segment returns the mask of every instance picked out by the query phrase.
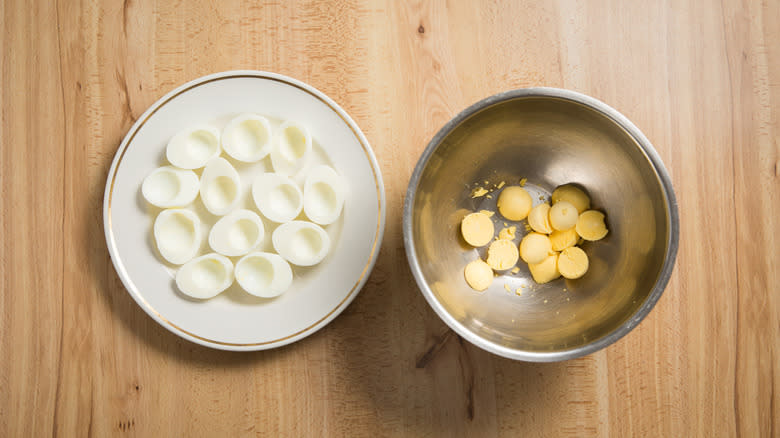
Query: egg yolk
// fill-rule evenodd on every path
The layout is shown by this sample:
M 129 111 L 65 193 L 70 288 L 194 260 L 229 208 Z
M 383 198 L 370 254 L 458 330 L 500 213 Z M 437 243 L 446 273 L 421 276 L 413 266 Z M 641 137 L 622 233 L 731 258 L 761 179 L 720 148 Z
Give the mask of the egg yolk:
M 528 223 L 533 230 L 539 233 L 546 234 L 550 234 L 553 230 L 550 223 L 549 218 L 550 205 L 547 203 L 542 203 L 532 208 L 528 216 Z
M 577 222 L 579 214 L 576 208 L 571 204 L 565 201 L 560 201 L 552 206 L 549 212 L 550 223 L 553 229 L 561 231 L 574 228 Z
M 533 232 L 526 235 L 522 240 L 520 244 L 520 256 L 526 263 L 530 264 L 541 263 L 552 251 L 550 239 L 545 235 Z
M 503 217 L 512 221 L 519 221 L 526 218 L 532 206 L 532 200 L 530 195 L 524 188 L 517 186 L 511 186 L 503 189 L 498 198 L 497 205 L 499 212 Z
M 491 268 L 487 263 L 480 259 L 473 261 L 466 265 L 464 273 L 466 281 L 471 288 L 478 291 L 483 291 L 489 287 L 493 280 L 493 272 Z
M 517 246 L 510 240 L 499 239 L 495 241 L 489 246 L 488 251 L 487 263 L 492 269 L 499 270 L 504 270 L 509 269 L 516 264 L 519 256 Z
M 608 231 L 604 222 L 604 214 L 595 210 L 589 210 L 584 212 L 580 215 L 576 224 L 576 231 L 579 236 L 588 241 L 596 241 L 605 237 Z
M 516 227 L 514 226 L 510 226 L 505 228 L 504 228 L 499 232 L 498 237 L 500 239 L 508 240 L 512 240 L 515 238 L 516 234 Z
M 529 264 L 529 269 L 535 282 L 541 284 L 549 282 L 560 277 L 560 274 L 557 267 L 558 255 L 556 254 L 550 254 L 542 262 L 535 264 Z
M 566 248 L 576 245 L 578 241 L 579 237 L 577 233 L 574 229 L 571 229 L 563 231 L 553 231 L 549 236 L 551 243 L 553 251 L 561 251 Z
M 553 192 L 551 197 L 553 204 L 563 201 L 568 202 L 574 206 L 577 210 L 579 214 L 590 208 L 590 199 L 586 193 L 583 190 L 576 186 L 571 184 L 567 184 L 558 187 Z
M 576 279 L 582 277 L 587 272 L 589 265 L 588 257 L 584 251 L 578 247 L 574 246 L 563 250 L 559 255 L 558 260 L 558 269 L 562 276 L 568 279 Z
M 494 233 L 494 226 L 492 220 L 485 214 L 478 212 L 467 215 L 461 222 L 461 232 L 464 239 L 469 245 L 476 247 L 480 247 L 489 243 L 493 237 Z

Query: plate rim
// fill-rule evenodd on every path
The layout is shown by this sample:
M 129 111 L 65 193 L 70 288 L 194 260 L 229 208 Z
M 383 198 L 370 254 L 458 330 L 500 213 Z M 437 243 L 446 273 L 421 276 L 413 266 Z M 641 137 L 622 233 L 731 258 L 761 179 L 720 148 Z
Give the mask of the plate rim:
M 328 324 L 346 309 L 364 287 L 377 261 L 385 231 L 386 211 L 385 189 L 380 168 L 372 147 L 357 124 L 342 107 L 321 91 L 306 83 L 282 74 L 257 70 L 229 70 L 199 77 L 174 88 L 154 102 L 134 123 L 126 133 L 115 153 L 107 176 L 103 200 L 103 225 L 107 248 L 114 268 L 126 291 L 149 316 L 164 328 L 182 338 L 207 347 L 231 351 L 253 351 L 277 348 L 300 340 L 316 332 Z M 324 103 L 344 121 L 356 137 L 364 151 L 371 167 L 377 188 L 378 206 L 379 211 L 376 232 L 370 256 L 357 282 L 340 302 L 320 319 L 304 329 L 279 339 L 255 343 L 233 343 L 209 339 L 185 330 L 168 320 L 148 303 L 134 286 L 117 251 L 112 231 L 111 208 L 116 172 L 128 147 L 138 131 L 157 110 L 174 98 L 198 86 L 215 81 L 236 78 L 251 78 L 276 81 L 303 91 Z

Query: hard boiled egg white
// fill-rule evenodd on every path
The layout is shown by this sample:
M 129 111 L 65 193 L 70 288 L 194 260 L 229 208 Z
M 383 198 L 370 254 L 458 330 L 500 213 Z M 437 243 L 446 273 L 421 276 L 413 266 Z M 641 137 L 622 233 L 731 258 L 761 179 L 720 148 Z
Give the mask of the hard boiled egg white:
M 328 253 L 331 245 L 330 238 L 323 228 L 315 224 L 304 221 L 293 221 L 281 225 L 273 232 L 272 237 L 273 246 L 277 253 L 289 262 L 295 265 L 302 266 L 312 266 L 322 261 Z
M 219 155 L 220 151 L 220 131 L 212 126 L 204 125 L 200 125 L 182 131 L 173 136 L 169 142 L 166 149 L 166 156 L 169 162 L 175 166 L 184 169 L 197 169 L 203 167 L 210 159 Z
M 314 222 L 321 225 L 327 225 L 333 223 L 340 215 L 344 202 L 346 186 L 342 178 L 337 174 L 333 168 L 325 165 L 320 165 L 312 168 L 307 172 L 307 176 L 304 184 L 303 197 L 303 208 L 307 217 Z
M 177 265 L 185 263 L 192 259 L 197 254 L 201 241 L 201 224 L 197 215 L 193 211 L 182 209 L 170 209 L 162 211 L 157 217 L 153 227 L 154 238 L 159 251 L 163 258 L 169 262 Z
M 272 131 L 270 123 L 266 118 L 255 114 L 242 114 L 229 122 L 225 127 L 222 138 L 222 146 L 226 153 L 236 160 L 247 162 L 256 162 L 262 159 L 269 154 L 272 146 Z
M 208 240 L 211 248 L 218 253 L 227 256 L 243 256 L 258 246 L 264 240 L 264 227 L 261 218 L 255 213 L 249 210 L 241 209 L 232 212 L 220 219 L 211 229 Z
M 240 195 L 240 181 L 238 173 L 228 161 L 221 157 L 217 157 L 210 160 L 203 171 L 200 183 L 200 193 L 202 202 L 208 211 L 215 215 L 224 215 L 232 210 L 236 206 L 239 201 Z
M 291 267 L 283 258 L 276 254 L 261 252 L 254 252 L 245 256 L 236 263 L 235 270 L 235 277 L 240 286 L 247 292 L 258 297 L 269 298 L 275 297 L 288 290 L 292 283 L 293 276 Z
M 288 222 L 296 218 L 300 213 L 303 207 L 303 195 L 297 185 L 293 180 L 286 176 L 274 173 L 261 174 L 253 181 L 252 188 L 252 195 L 255 203 L 260 212 L 267 218 L 272 221 L 280 223 Z
M 179 207 L 189 204 L 197 197 L 200 185 L 197 175 L 190 170 L 185 170 L 170 166 L 165 166 L 154 170 L 144 179 L 142 186 L 142 193 L 145 199 L 150 203 L 160 208 Z
M 176 278 L 176 282 L 177 286 L 181 292 L 191 297 L 199 299 L 206 299 L 214 297 L 229 287 L 233 281 L 233 263 L 226 257 L 215 253 L 211 253 L 196 258 L 182 266 L 177 273 Z
M 311 161 L 312 149 L 312 141 L 311 136 L 307 128 L 303 125 L 299 123 L 291 121 L 285 121 L 277 130 L 274 143 L 270 155 L 273 168 L 278 173 L 290 176 L 295 176 L 307 168 Z

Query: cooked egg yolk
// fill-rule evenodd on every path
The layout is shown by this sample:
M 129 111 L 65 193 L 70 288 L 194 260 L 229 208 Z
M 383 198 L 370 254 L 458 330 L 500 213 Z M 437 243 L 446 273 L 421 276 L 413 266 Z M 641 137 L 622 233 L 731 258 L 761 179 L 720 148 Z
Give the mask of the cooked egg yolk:
M 478 291 L 483 291 L 489 287 L 493 280 L 493 272 L 491 268 L 487 263 L 480 259 L 473 261 L 466 265 L 464 273 L 466 281 L 471 288 Z
M 511 240 L 506 240 L 500 239 L 495 241 L 489 246 L 488 251 L 487 264 L 492 268 L 496 270 L 504 270 L 512 268 L 517 262 L 519 256 L 517 247 L 515 245 Z
M 551 281 L 561 276 L 557 268 L 558 254 L 550 254 L 542 262 L 535 264 L 529 264 L 529 269 L 536 283 L 543 284 Z
M 494 226 L 492 220 L 486 215 L 480 212 L 468 214 L 461 222 L 461 232 L 465 241 L 470 245 L 476 247 L 480 247 L 489 243 L 493 237 L 494 233 Z
M 553 251 L 561 251 L 566 248 L 576 245 L 578 241 L 579 237 L 574 229 L 571 229 L 563 231 L 553 231 L 549 236 L 552 246 Z
M 576 226 L 576 231 L 579 236 L 588 241 L 596 241 L 605 237 L 608 232 L 604 222 L 604 214 L 595 210 L 589 210 L 582 213 L 579 217 Z
M 581 213 L 590 207 L 590 199 L 586 193 L 575 185 L 568 184 L 557 187 L 553 192 L 551 197 L 553 205 L 561 201 L 569 202 L 571 204 L 577 209 L 578 213 Z
M 532 208 L 528 216 L 528 223 L 533 230 L 539 233 L 546 234 L 550 234 L 553 230 L 550 223 L 549 217 L 550 205 L 547 203 L 542 203 Z
M 530 195 L 524 188 L 517 186 L 510 186 L 502 190 L 497 201 L 497 206 L 499 213 L 507 219 L 514 221 L 519 221 L 526 218 L 532 206 L 532 200 Z
M 576 208 L 570 203 L 565 201 L 561 201 L 554 204 L 551 208 L 549 214 L 550 223 L 553 229 L 561 231 L 567 230 L 575 227 L 579 214 Z
M 541 263 L 552 251 L 550 239 L 545 235 L 533 232 L 526 235 L 522 240 L 520 244 L 520 256 L 526 263 L 530 264 Z
M 563 250 L 559 255 L 558 260 L 558 269 L 562 276 L 568 279 L 576 279 L 582 277 L 587 272 L 589 265 L 588 257 L 584 251 L 578 247 L 574 246 Z

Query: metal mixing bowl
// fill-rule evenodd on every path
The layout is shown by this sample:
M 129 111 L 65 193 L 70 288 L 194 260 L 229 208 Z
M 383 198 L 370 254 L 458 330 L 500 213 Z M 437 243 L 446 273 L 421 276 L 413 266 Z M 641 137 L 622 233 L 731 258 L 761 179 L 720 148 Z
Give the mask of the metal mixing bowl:
M 404 239 L 408 260 L 421 291 L 436 313 L 458 334 L 479 347 L 508 358 L 539 362 L 564 360 L 586 355 L 612 344 L 633 329 L 648 314 L 661 295 L 671 275 L 678 246 L 679 225 L 677 208 L 670 177 L 650 142 L 628 119 L 602 102 L 573 91 L 547 88 L 532 88 L 505 92 L 482 100 L 463 111 L 440 130 L 426 148 L 413 173 L 405 200 Z M 523 177 L 536 205 L 558 185 L 575 182 L 590 194 L 592 207 L 606 213 L 609 233 L 602 241 L 583 243 L 591 264 L 587 274 L 578 280 L 559 279 L 543 285 L 534 284 L 526 265 L 520 260 L 518 274 L 507 273 L 496 278 L 490 288 L 482 293 L 471 290 L 464 280 L 464 265 L 480 256 L 485 258 L 485 248 L 475 249 L 465 244 L 460 235 L 460 221 L 467 213 L 483 209 L 494 210 L 499 188 L 488 197 L 471 198 L 471 192 L 476 186 L 516 185 Z M 497 214 L 493 218 L 498 231 L 508 222 Z M 526 231 L 522 223 L 517 223 L 517 243 Z

